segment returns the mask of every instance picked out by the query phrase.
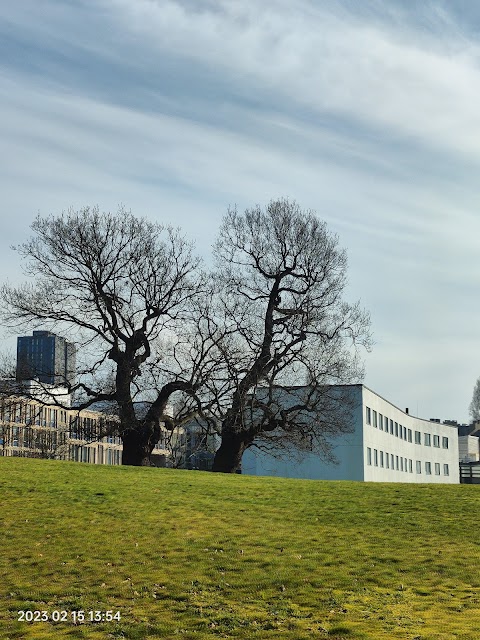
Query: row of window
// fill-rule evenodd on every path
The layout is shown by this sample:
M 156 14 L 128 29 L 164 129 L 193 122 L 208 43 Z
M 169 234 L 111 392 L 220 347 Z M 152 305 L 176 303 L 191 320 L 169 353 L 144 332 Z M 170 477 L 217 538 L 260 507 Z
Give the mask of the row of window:
M 380 430 L 400 438 L 411 443 L 413 442 L 413 429 L 407 428 L 372 409 L 366 406 L 366 423 Z M 425 446 L 432 446 L 432 434 L 425 432 L 423 442 Z M 415 444 L 422 444 L 422 433 L 419 431 L 414 431 Z M 433 446 L 440 449 L 440 435 L 433 434 Z M 442 436 L 442 448 L 449 449 L 449 437 Z
M 373 466 L 410 473 L 413 473 L 413 460 L 379 450 L 373 448 L 373 457 L 372 454 L 372 448 L 367 447 L 367 465 Z M 424 463 L 424 471 L 426 475 L 432 475 L 432 463 L 428 461 Z M 415 464 L 415 469 L 417 474 L 422 474 L 422 461 L 416 459 Z M 435 475 L 441 475 L 441 463 L 434 463 L 434 471 Z M 443 476 L 449 476 L 449 464 L 443 464 Z
M 11 422 L 20 424 L 57 427 L 58 423 L 65 424 L 67 416 L 67 411 L 25 403 L 20 401 L 16 403 L 4 403 L 0 404 L 0 421 L 5 422 Z
M 102 416 L 96 417 L 87 417 L 80 415 L 72 410 L 72 415 L 67 415 L 67 411 L 65 410 L 20 401 L 18 402 L 0 402 L 0 422 L 40 426 L 56 428 L 60 426 L 69 425 L 72 432 L 84 432 L 90 435 L 94 430 L 104 432 L 112 430 L 113 425 L 111 420 Z
M 3 429 L 1 432 L 0 445 L 5 446 L 9 444 L 14 447 L 18 447 L 35 448 L 44 451 L 56 448 L 60 444 L 65 443 L 66 439 L 65 433 L 60 433 L 57 439 L 57 432 L 51 431 L 42 431 L 30 428 L 11 427 L 10 429 Z
M 34 428 L 27 427 L 7 426 L 0 426 L 0 447 L 8 446 L 44 449 L 49 448 L 53 449 L 59 445 L 66 443 L 67 439 L 76 440 L 87 440 L 96 441 L 95 433 L 91 433 L 71 431 L 63 431 L 59 432 L 50 430 L 38 430 Z M 122 445 L 121 437 L 109 435 L 100 440 L 105 443 L 112 444 Z
M 109 449 L 105 450 L 101 447 L 98 448 L 98 453 L 95 447 L 91 447 L 78 445 L 71 445 L 69 449 L 69 460 L 80 462 L 95 463 L 111 465 L 121 465 L 121 450 L 113 450 Z
M 70 438 L 84 440 L 96 440 L 115 428 L 116 424 L 102 416 L 97 418 L 81 416 L 77 413 L 70 415 L 64 410 L 18 402 L 19 403 L 0 404 L 0 430 L 8 429 L 11 423 L 54 428 L 69 426 Z M 121 438 L 109 436 L 108 443 L 121 444 Z M 18 433 L 18 427 L 13 428 L 13 434 Z M 14 442 L 13 446 L 19 446 Z
M 17 448 L 9 451 L 4 448 L 0 447 L 0 456 L 12 456 L 19 457 L 67 459 L 73 461 L 112 465 L 120 465 L 122 458 L 122 452 L 118 449 L 105 448 L 100 445 L 91 447 L 82 445 L 71 445 L 66 449 L 59 451 L 49 447 L 51 443 L 47 441 L 42 446 L 35 449 L 27 449 Z M 54 438 L 58 435 L 53 432 L 49 435 Z M 18 441 L 14 441 L 13 445 L 18 448 Z

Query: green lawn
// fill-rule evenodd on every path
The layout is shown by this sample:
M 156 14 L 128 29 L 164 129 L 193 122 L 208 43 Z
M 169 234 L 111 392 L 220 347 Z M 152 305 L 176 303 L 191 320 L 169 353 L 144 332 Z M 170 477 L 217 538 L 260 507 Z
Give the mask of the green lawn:
M 480 487 L 306 481 L 222 475 L 187 471 L 94 466 L 76 463 L 0 458 L 1 509 L 0 586 L 0 639 L 119 638 L 137 639 L 158 638 L 327 639 L 476 640 L 480 638 L 480 537 L 478 530 Z M 74 623 L 72 611 L 120 611 L 121 621 Z M 19 610 L 65 612 L 65 622 L 18 622 Z

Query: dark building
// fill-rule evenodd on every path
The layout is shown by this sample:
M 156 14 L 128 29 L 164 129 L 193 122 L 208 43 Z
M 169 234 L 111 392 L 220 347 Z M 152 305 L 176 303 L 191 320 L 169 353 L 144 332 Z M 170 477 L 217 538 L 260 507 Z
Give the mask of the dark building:
M 65 386 L 69 387 L 74 384 L 75 374 L 75 345 L 68 342 L 63 338 L 47 331 L 33 331 L 33 336 L 17 337 L 17 362 L 16 377 L 18 381 L 24 380 L 37 379 L 41 382 L 58 386 Z

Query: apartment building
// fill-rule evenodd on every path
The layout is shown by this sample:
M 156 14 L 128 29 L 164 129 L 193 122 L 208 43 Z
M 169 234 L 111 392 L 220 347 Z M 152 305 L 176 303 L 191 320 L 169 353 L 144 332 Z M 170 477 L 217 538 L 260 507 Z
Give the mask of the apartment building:
M 96 464 L 118 465 L 122 463 L 123 442 L 118 434 L 118 420 L 106 403 L 98 403 L 90 409 L 60 408 L 54 405 L 56 397 L 56 389 L 50 388 L 44 393 L 44 384 L 39 390 L 35 389 L 37 399 L 12 393 L 0 398 L 0 456 L 9 456 L 43 458 L 66 460 Z M 180 427 L 171 432 L 162 427 L 160 438 L 152 451 L 151 460 L 153 466 L 164 467 L 186 467 L 187 433 L 185 428 Z M 139 403 L 137 409 L 140 416 L 145 410 L 144 403 Z M 65 399 L 62 394 L 59 399 L 62 403 Z
M 114 417 L 90 410 L 63 409 L 50 405 L 46 405 L 36 400 L 18 395 L 10 395 L 0 399 L 0 455 L 7 456 L 46 458 L 87 462 L 101 464 L 121 464 L 122 443 L 116 432 L 117 423 Z

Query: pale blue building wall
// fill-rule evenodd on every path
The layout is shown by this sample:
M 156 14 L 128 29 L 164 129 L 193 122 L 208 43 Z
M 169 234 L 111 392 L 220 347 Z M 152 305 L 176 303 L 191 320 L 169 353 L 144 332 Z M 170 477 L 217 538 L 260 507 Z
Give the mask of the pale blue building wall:
M 352 432 L 338 437 L 331 441 L 335 443 L 334 454 L 338 461 L 338 465 L 324 459 L 323 461 L 319 455 L 310 453 L 303 454 L 300 462 L 295 456 L 280 460 L 269 454 L 254 448 L 248 449 L 244 454 L 242 461 L 242 474 L 248 475 L 269 476 L 323 480 L 351 480 L 364 481 L 363 413 L 362 385 L 352 385 L 351 390 L 356 406 L 353 412 Z

